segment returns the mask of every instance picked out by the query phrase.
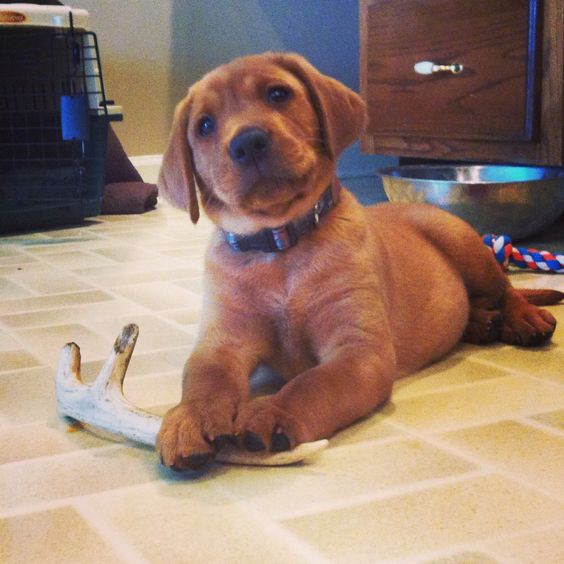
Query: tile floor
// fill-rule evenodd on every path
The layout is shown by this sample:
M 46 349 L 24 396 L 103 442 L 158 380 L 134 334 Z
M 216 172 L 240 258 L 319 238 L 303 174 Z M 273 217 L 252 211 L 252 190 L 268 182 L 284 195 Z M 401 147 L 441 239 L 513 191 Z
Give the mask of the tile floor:
M 163 206 L 143 216 L 101 217 L 82 227 L 0 238 L 0 562 L 108 562 L 271 563 L 363 562 L 488 563 L 497 562 L 564 563 L 564 306 L 551 308 L 561 323 L 552 344 L 539 351 L 497 346 L 484 348 L 463 345 L 445 360 L 398 384 L 392 402 L 378 413 L 335 436 L 329 449 L 307 464 L 281 468 L 213 466 L 209 472 L 180 475 L 161 469 L 152 450 L 100 438 L 57 417 L 52 379 L 61 345 L 70 340 L 80 343 L 86 375 L 95 375 L 122 325 L 135 321 L 142 331 L 126 381 L 126 393 L 135 404 L 162 413 L 180 397 L 180 370 L 196 336 L 202 281 L 202 257 L 210 224 L 204 221 L 194 229 L 182 213 Z M 564 288 L 564 277 L 514 273 L 517 284 Z

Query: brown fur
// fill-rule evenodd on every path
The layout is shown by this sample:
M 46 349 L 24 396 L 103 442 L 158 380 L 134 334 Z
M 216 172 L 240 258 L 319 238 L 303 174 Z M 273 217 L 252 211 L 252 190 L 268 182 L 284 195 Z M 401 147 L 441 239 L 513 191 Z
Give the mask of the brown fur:
M 388 400 L 395 379 L 415 371 L 450 351 L 463 337 L 472 342 L 502 341 L 522 345 L 539 344 L 549 339 L 557 323 L 551 314 L 528 303 L 523 295 L 515 291 L 473 229 L 460 220 L 431 206 L 387 204 L 364 208 L 343 188 L 339 205 L 322 220 L 319 228 L 302 237 L 296 247 L 275 255 L 261 252 L 238 253 L 227 247 L 220 229 L 246 234 L 279 226 L 308 212 L 335 177 L 336 160 L 344 148 L 358 136 L 366 121 L 363 101 L 347 87 L 322 74 L 299 56 L 272 53 L 239 59 L 212 72 L 194 85 L 177 109 L 169 145 L 164 157 L 159 187 L 175 205 L 188 210 L 194 223 L 199 217 L 197 190 L 206 213 L 219 228 L 209 246 L 206 264 L 206 295 L 200 338 L 186 365 L 182 401 L 166 415 L 156 445 L 165 465 L 177 468 L 196 467 L 209 460 L 225 441 L 235 437 L 247 448 L 279 450 L 331 435 Z M 229 158 L 229 144 L 236 135 L 250 126 L 268 130 L 272 141 L 265 155 L 248 167 Z M 274 396 L 256 399 L 249 398 L 249 376 L 261 362 L 270 365 L 288 381 Z M 266 98 L 272 86 L 286 86 L 292 94 L 288 101 L 275 103 Z M 197 131 L 203 115 L 215 119 L 215 131 L 204 137 Z M 558 293 L 547 300 L 552 304 L 563 297 Z

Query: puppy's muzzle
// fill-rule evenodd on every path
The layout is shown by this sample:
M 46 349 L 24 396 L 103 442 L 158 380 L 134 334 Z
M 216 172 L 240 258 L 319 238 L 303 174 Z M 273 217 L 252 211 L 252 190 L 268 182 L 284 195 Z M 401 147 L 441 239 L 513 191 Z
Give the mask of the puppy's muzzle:
M 231 141 L 229 145 L 229 153 L 233 161 L 241 166 L 245 166 L 251 163 L 257 164 L 267 156 L 271 143 L 271 135 L 263 129 L 256 127 L 246 129 L 235 136 Z

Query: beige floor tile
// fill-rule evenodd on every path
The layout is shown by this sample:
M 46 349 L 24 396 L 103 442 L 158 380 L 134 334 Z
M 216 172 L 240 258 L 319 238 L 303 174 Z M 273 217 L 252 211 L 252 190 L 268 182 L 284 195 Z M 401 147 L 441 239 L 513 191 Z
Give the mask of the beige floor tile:
M 471 353 L 464 354 L 460 353 L 449 357 L 419 372 L 415 375 L 398 380 L 394 386 L 394 398 L 399 399 L 435 391 L 459 385 L 505 376 L 509 373 L 505 369 L 473 362 L 471 358 Z
M 180 401 L 182 390 L 182 371 L 179 370 L 167 375 L 149 376 L 141 378 L 126 379 L 124 383 L 124 392 L 126 396 L 135 406 L 146 409 L 156 406 L 166 406 L 171 407 L 175 405 Z
M 58 245 L 64 242 L 75 243 L 82 242 L 96 237 L 90 229 L 81 227 L 65 227 L 65 226 L 59 229 L 50 229 L 42 234 L 44 238 L 43 243 L 49 245 Z M 89 221 L 96 222 L 96 220 L 86 220 Z
M 43 261 L 48 263 L 54 269 L 76 270 L 81 268 L 111 265 L 112 261 L 90 251 L 74 250 L 69 250 L 64 252 L 51 253 L 43 253 L 40 255 Z
M 69 272 L 65 272 L 63 275 L 58 271 L 45 269 L 39 272 L 23 273 L 12 277 L 17 283 L 41 295 L 83 291 L 92 289 L 92 286 L 86 282 L 76 277 Z
M 74 342 L 78 344 L 81 350 L 82 359 L 86 361 L 106 358 L 119 331 L 105 339 L 90 329 L 81 324 L 71 324 L 67 325 L 59 325 L 50 327 L 23 329 L 16 332 L 21 341 L 39 357 L 43 363 L 53 367 L 57 367 L 60 350 L 67 342 Z
M 124 286 L 119 286 L 114 288 L 114 292 L 149 309 L 157 311 L 181 308 L 201 299 L 194 293 L 169 282 L 161 281 L 156 282 L 141 282 Z
M 183 370 L 184 365 L 192 349 L 191 346 L 177 348 L 143 353 L 135 350 L 127 370 L 127 377 L 124 384 L 128 386 L 130 381 L 138 377 L 142 376 L 175 375 L 181 375 Z M 103 365 L 105 360 L 100 360 L 82 363 L 82 376 L 85 381 L 92 381 L 99 373 Z
M 500 346 L 477 349 L 473 356 L 476 360 L 482 359 L 495 364 L 501 368 L 517 370 L 522 373 L 553 381 L 564 384 L 564 354 L 562 346 L 557 346 L 553 344 L 543 348 L 532 348 L 528 349 L 506 346 Z
M 136 246 L 141 242 L 144 248 L 153 248 L 168 243 L 170 244 L 171 240 L 164 234 L 162 232 L 158 225 L 148 225 L 144 226 L 140 224 L 133 224 L 141 228 L 137 229 L 131 226 L 126 226 L 122 229 L 114 228 L 111 235 L 119 239 L 120 244 Z
M 93 303 L 83 304 L 76 306 L 1 316 L 0 321 L 12 329 L 20 329 L 38 327 L 45 327 L 57 325 L 64 325 L 70 320 L 81 320 L 87 323 L 97 319 L 105 319 L 127 315 L 144 315 L 146 312 L 145 308 L 136 305 L 128 300 L 118 298 L 113 300 L 109 300 Z
M 0 237 L 0 259 L 8 257 L 18 256 L 22 254 L 20 250 L 17 246 L 4 244 L 4 238 Z
M 199 296 L 203 294 L 205 287 L 205 281 L 203 276 L 196 276 L 198 277 L 188 278 L 181 280 L 175 281 L 175 285 L 176 284 L 181 287 L 189 290 L 196 293 Z
M 68 421 L 61 418 L 51 418 L 45 422 L 43 421 L 30 424 L 0 428 L 0 443 L 2 447 L 0 451 L 0 465 L 23 460 L 55 455 L 77 450 L 108 446 L 108 441 L 86 431 L 78 425 L 73 425 Z
M 179 347 L 185 347 L 194 343 L 196 338 L 197 330 L 196 326 L 179 327 L 153 316 L 147 315 L 143 316 L 129 316 L 106 320 L 96 320 L 89 324 L 94 329 L 101 335 L 106 335 L 105 339 L 111 344 L 124 325 L 134 322 L 139 326 L 140 332 L 134 355 L 137 353 L 151 352 L 160 349 L 167 349 Z
M 26 267 L 31 264 L 37 262 L 37 259 L 31 256 L 22 254 L 11 255 L 13 256 L 0 257 L 0 277 L 7 276 L 18 272 L 24 267 Z
M 175 264 L 171 264 L 170 261 L 164 260 L 160 264 L 142 262 L 124 263 L 113 268 L 93 269 L 83 269 L 77 272 L 82 276 L 92 280 L 97 285 L 109 289 L 121 286 L 126 286 L 134 282 L 165 280 L 172 279 L 170 280 L 180 279 L 186 275 L 186 271 L 180 271 Z
M 111 266 L 81 268 L 75 271 L 76 274 L 93 281 L 98 285 L 106 287 L 111 287 L 136 282 L 164 280 L 173 280 L 191 277 L 198 276 L 198 270 L 194 267 L 185 263 L 183 261 L 164 256 L 153 260 L 117 263 Z
M 473 471 L 473 466 L 467 462 L 421 441 L 401 439 L 381 442 L 366 442 L 328 450 L 304 468 L 296 467 L 271 469 L 267 472 L 259 468 L 234 468 L 222 478 L 221 485 L 238 499 L 244 500 L 263 513 L 278 518 L 310 510 L 315 507 L 322 508 L 332 503 L 351 501 L 359 497 L 375 495 L 388 489 L 409 485 L 426 480 L 438 479 Z
M 91 252 L 119 263 L 125 262 L 146 261 L 150 261 L 159 258 L 157 254 L 151 252 L 144 249 L 131 246 L 115 244 L 106 248 L 95 249 Z
M 192 349 L 191 345 L 187 346 L 168 350 L 162 350 L 154 352 L 140 353 L 135 352 L 132 358 L 128 371 L 128 378 L 137 376 L 154 375 L 165 373 L 172 373 L 181 374 L 185 363 Z
M 19 233 L 4 235 L 0 238 L 0 242 L 4 248 L 14 245 L 21 245 L 25 248 L 35 245 L 48 244 L 54 241 L 56 241 L 43 232 L 38 232 L 34 233 L 25 233 L 17 234 Z
M 90 494 L 157 480 L 160 476 L 156 454 L 151 449 L 126 447 L 118 445 L 112 445 L 108 447 L 68 453 L 63 455 L 43 458 L 31 459 L 0 466 L 0 512 L 17 509 L 30 511 L 38 504 L 46 502 Z
M 31 256 L 25 254 L 14 247 L 11 253 L 8 254 L 2 251 L 2 249 L 0 246 L 0 267 L 17 265 L 21 263 L 26 264 L 37 260 Z
M 18 349 L 21 345 L 6 331 L 0 330 L 0 352 Z
M 0 300 L 0 315 L 12 314 L 44 310 L 50 310 L 56 308 L 91 303 L 97 303 L 114 299 L 109 294 L 103 291 L 95 290 L 91 291 L 36 297 L 3 301 Z
M 560 436 L 514 421 L 504 421 L 498 423 L 441 435 L 440 440 L 489 463 L 514 476 L 544 490 L 550 495 L 564 502 L 564 435 Z
M 15 300 L 24 298 L 35 295 L 33 291 L 14 282 L 6 277 L 0 277 L 0 300 Z
M 476 552 L 460 552 L 447 557 L 428 560 L 424 564 L 497 564 L 499 561 L 489 556 Z
M 49 511 L 13 517 L 0 520 L 0 561 L 5 564 L 35 563 L 50 564 L 74 564 L 78 562 L 106 564 L 110 562 L 120 562 L 119 557 L 74 509 L 67 506 Z
M 181 285 L 181 282 L 185 280 L 197 280 L 202 278 L 202 271 L 196 267 L 200 265 L 192 265 L 184 263 L 181 268 L 178 267 L 178 263 L 183 261 L 178 261 L 174 259 L 163 259 L 162 268 L 152 269 L 150 273 L 146 274 L 145 280 L 141 279 L 137 281 L 149 281 L 153 282 L 160 281 L 168 281 L 175 284 Z M 187 289 L 190 289 L 187 285 Z
M 542 414 L 532 417 L 532 419 L 560 430 L 564 432 L 564 410 L 558 410 L 551 412 Z
M 14 350 L 0 351 L 0 373 L 10 371 L 35 367 L 40 366 L 42 362 L 25 350 L 19 349 Z
M 523 564 L 562 564 L 564 561 L 564 523 L 558 527 L 530 533 L 526 533 L 518 537 L 511 537 L 504 541 L 500 541 L 492 544 L 488 547 L 496 554 L 499 554 L 505 561 L 509 560 Z
M 378 500 L 370 503 L 299 517 L 284 521 L 289 530 L 319 550 L 333 562 L 374 562 L 380 559 L 415 557 L 423 552 L 468 542 L 483 541 L 487 538 L 553 522 L 564 518 L 564 505 L 530 491 L 500 477 L 494 475 L 470 479 L 417 492 L 407 495 Z
M 401 436 L 401 431 L 387 423 L 386 417 L 379 411 L 357 422 L 346 428 L 341 430 L 331 438 L 331 446 L 338 446 L 371 440 L 378 440 Z
M 169 250 L 163 250 L 162 253 L 168 256 L 177 260 L 190 261 L 194 266 L 198 263 L 203 264 L 204 259 L 205 255 L 205 248 L 202 244 L 198 248 L 192 247 L 187 247 L 184 245 L 182 245 L 177 248 L 167 249 Z
M 421 431 L 440 431 L 481 424 L 495 420 L 505 419 L 521 415 L 529 415 L 558 408 L 564 405 L 564 387 L 558 387 L 552 383 L 522 376 L 491 379 L 467 386 L 405 399 L 395 399 L 381 411 L 389 417 L 388 421 L 396 422 Z
M 161 316 L 167 319 L 184 326 L 191 326 L 199 324 L 202 313 L 202 307 L 199 303 L 191 307 L 177 308 L 170 310 L 161 313 Z M 195 301 L 201 301 L 199 298 Z
M 40 260 L 43 255 L 47 255 L 53 253 L 61 253 L 79 251 L 85 252 L 107 247 L 109 241 L 105 238 L 97 235 L 91 235 L 93 236 L 76 239 L 72 238 L 60 238 L 56 240 L 51 244 L 31 246 L 26 248 L 26 253 Z M 90 228 L 93 229 L 92 225 Z
M 58 237 L 45 242 L 41 244 L 30 245 L 25 247 L 25 253 L 38 259 L 38 260 L 44 255 L 72 252 L 78 250 L 85 251 L 97 245 L 104 245 L 104 239 L 90 231 L 90 234 L 79 237 Z
M 151 215 L 155 212 L 148 212 L 142 216 L 130 215 L 127 214 L 123 215 L 118 214 L 116 215 L 101 215 L 96 217 L 96 221 L 100 223 L 96 227 L 96 232 L 103 233 L 107 231 L 111 233 L 115 233 L 122 229 L 129 229 L 131 226 L 138 227 L 140 222 L 146 223 L 148 215 Z
M 25 423 L 44 420 L 48 418 L 55 418 L 56 412 L 54 386 L 54 370 L 50 367 L 41 367 L 0 373 L 0 412 L 6 420 L 15 423 Z
M 31 260 L 27 262 L 12 266 L 10 272 L 3 275 L 16 282 L 21 282 L 21 285 L 25 285 L 26 279 L 33 279 L 42 277 L 43 274 L 51 272 L 53 268 L 46 262 L 30 257 Z M 59 271 L 59 274 L 64 275 L 64 271 Z
M 106 519 L 152 563 L 187 562 L 196 564 L 223 563 L 244 564 L 283 563 L 311 563 L 316 561 L 313 551 L 302 548 L 298 542 L 292 542 L 283 531 L 279 534 L 277 527 L 264 519 L 235 505 L 205 480 L 187 483 L 146 485 L 120 492 L 95 496 L 88 503 Z

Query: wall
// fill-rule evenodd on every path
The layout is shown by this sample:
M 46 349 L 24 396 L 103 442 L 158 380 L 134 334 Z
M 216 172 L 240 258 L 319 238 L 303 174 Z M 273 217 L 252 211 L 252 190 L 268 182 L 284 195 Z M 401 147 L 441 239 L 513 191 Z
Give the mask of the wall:
M 359 82 L 358 0 L 158 0 L 137 0 L 133 2 L 110 0 L 74 0 L 71 5 L 88 9 L 92 17 L 92 27 L 99 36 L 103 68 L 108 95 L 124 108 L 125 122 L 117 125 L 116 130 L 129 155 L 163 153 L 175 104 L 181 99 L 190 85 L 209 70 L 237 56 L 269 50 L 296 51 L 305 56 L 323 72 L 335 77 L 357 91 Z M 341 158 L 340 171 L 342 177 L 373 177 L 375 168 L 383 164 L 395 163 L 394 159 L 361 155 L 356 144 Z
M 91 16 L 91 29 L 97 33 L 100 48 L 102 68 L 107 96 L 123 107 L 125 121 L 113 125 L 129 155 L 153 154 L 162 153 L 170 126 L 171 61 L 171 34 L 172 0 L 137 0 L 133 1 L 119 0 L 67 0 L 72 7 L 88 9 Z

